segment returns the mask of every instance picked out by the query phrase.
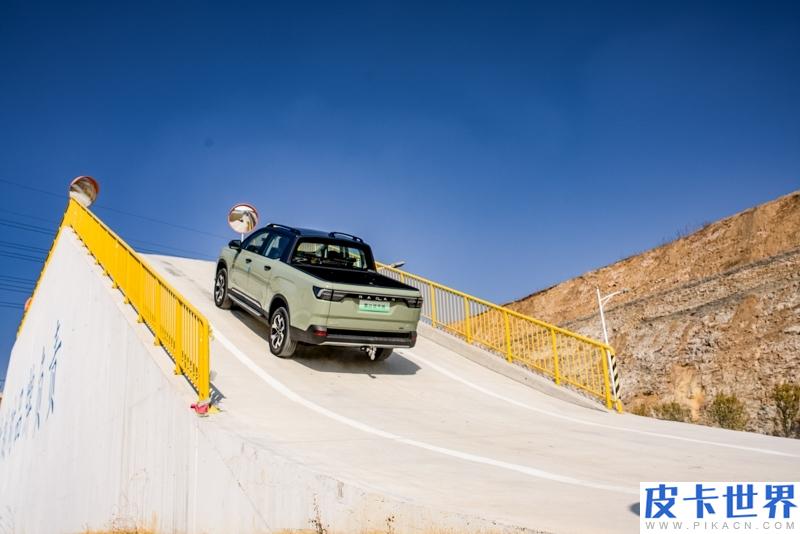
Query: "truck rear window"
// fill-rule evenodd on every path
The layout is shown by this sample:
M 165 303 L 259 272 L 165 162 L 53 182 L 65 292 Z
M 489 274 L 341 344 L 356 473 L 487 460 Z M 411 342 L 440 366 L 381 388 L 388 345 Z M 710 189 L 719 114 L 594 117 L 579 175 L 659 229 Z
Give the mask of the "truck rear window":
M 295 264 L 322 266 L 358 270 L 368 270 L 369 268 L 366 251 L 357 245 L 353 245 L 310 240 L 312 241 L 303 241 L 298 244 L 292 256 L 291 262 Z

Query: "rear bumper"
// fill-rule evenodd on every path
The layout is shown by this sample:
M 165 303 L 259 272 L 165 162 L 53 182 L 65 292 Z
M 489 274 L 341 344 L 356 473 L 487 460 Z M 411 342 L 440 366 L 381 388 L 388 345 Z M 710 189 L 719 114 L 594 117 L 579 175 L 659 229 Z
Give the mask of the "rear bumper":
M 313 325 L 305 330 L 292 328 L 292 334 L 295 340 L 312 345 L 343 346 L 369 346 L 391 348 L 410 348 L 415 346 L 417 336 L 417 332 L 387 332 L 334 329 Z

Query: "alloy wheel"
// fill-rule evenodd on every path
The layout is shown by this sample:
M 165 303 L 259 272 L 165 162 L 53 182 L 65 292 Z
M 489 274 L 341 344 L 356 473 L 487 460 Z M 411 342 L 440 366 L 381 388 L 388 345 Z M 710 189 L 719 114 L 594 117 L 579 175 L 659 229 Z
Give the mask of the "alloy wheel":
M 225 293 L 225 275 L 221 270 L 218 275 L 216 280 L 214 294 L 216 304 L 222 304 Z
M 283 344 L 285 338 L 286 328 L 286 324 L 283 315 L 277 312 L 273 318 L 270 333 L 270 340 L 274 349 L 279 349 Z

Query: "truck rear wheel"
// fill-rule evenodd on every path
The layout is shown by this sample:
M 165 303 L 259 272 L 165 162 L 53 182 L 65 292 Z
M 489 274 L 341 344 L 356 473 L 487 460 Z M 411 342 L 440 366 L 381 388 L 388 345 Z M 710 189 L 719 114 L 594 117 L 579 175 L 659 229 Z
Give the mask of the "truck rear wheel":
M 375 354 L 374 361 L 383 361 L 389 358 L 393 352 L 393 349 L 389 348 L 377 348 Z
M 273 312 L 270 319 L 269 344 L 270 350 L 273 355 L 283 358 L 290 358 L 294 353 L 296 348 L 297 342 L 291 338 L 291 330 L 288 311 L 283 307 L 278 307 Z

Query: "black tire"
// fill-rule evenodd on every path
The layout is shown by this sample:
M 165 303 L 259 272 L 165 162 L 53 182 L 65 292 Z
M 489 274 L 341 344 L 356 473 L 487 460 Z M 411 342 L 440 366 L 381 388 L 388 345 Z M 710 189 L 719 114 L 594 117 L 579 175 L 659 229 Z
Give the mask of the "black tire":
M 273 312 L 270 318 L 269 338 L 268 339 L 270 351 L 273 355 L 283 358 L 289 358 L 294 354 L 297 344 L 297 342 L 291 338 L 291 329 L 288 311 L 283 307 L 278 307 Z
M 377 348 L 376 350 L 375 357 L 373 361 L 384 361 L 391 356 L 393 352 L 393 348 Z
M 232 305 L 232 301 L 228 294 L 228 276 L 227 271 L 224 267 L 217 270 L 215 278 L 213 294 L 215 305 L 222 309 L 230 309 Z

